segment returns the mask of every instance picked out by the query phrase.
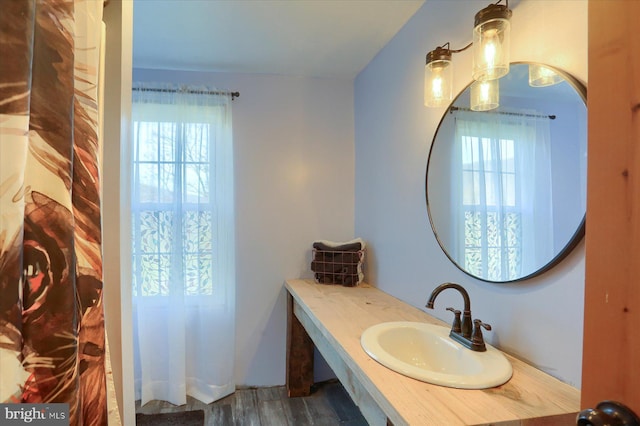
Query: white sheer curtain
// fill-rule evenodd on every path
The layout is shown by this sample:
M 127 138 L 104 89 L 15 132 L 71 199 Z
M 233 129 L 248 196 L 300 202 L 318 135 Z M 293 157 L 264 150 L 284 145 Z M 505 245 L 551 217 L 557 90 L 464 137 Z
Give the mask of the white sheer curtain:
M 132 208 L 132 273 L 136 397 L 143 404 L 151 400 L 165 400 L 177 405 L 185 404 L 187 394 L 208 403 L 234 392 L 235 280 L 233 188 L 233 158 L 231 120 L 231 101 L 228 95 L 214 95 L 204 90 L 199 93 L 191 88 L 176 88 L 169 86 L 135 84 L 132 112 L 133 126 L 131 202 Z
M 456 133 L 452 159 L 452 210 L 458 218 L 452 222 L 458 227 L 453 232 L 457 243 L 456 252 L 459 259 L 464 259 L 464 267 L 475 275 L 491 281 L 501 281 L 513 279 L 534 272 L 537 265 L 546 264 L 553 256 L 553 236 L 549 118 L 536 116 L 527 112 L 512 113 L 480 113 L 457 111 L 456 116 Z

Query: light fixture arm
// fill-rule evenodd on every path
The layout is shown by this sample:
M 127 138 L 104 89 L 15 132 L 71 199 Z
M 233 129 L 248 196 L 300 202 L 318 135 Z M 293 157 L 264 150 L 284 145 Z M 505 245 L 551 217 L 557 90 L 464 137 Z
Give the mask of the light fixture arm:
M 452 53 L 458 53 L 468 49 L 468 48 L 472 46 L 473 42 L 471 42 L 463 48 L 455 50 L 450 48 L 450 44 L 451 43 L 447 42 L 441 46 L 436 47 L 435 49 L 427 53 L 426 58 L 426 65 L 436 60 L 451 60 Z
M 472 46 L 473 42 L 470 42 L 469 44 L 462 48 L 457 50 L 450 50 L 451 53 L 458 53 L 466 50 Z M 449 42 L 447 42 L 446 45 L 449 45 Z

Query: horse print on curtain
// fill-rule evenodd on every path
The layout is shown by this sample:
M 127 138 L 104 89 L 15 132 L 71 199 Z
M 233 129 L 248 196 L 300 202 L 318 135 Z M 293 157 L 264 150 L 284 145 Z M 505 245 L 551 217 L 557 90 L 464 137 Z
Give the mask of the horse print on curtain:
M 0 403 L 68 403 L 71 425 L 103 425 L 107 423 L 101 237 L 98 118 L 97 89 L 102 10 L 102 0 L 2 0 L 0 19 L 0 202 Z

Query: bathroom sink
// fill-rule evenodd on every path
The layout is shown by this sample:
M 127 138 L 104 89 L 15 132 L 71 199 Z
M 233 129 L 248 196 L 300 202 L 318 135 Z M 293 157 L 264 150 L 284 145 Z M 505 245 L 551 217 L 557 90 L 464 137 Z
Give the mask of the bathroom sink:
M 466 348 L 449 337 L 450 328 L 431 324 L 416 322 L 387 322 L 372 326 L 365 330 L 361 337 L 361 344 L 365 352 L 379 363 L 396 372 L 424 382 L 448 387 L 464 389 L 483 389 L 498 386 L 508 381 L 512 374 L 512 366 L 503 354 L 492 346 L 486 345 L 486 352 L 476 352 Z

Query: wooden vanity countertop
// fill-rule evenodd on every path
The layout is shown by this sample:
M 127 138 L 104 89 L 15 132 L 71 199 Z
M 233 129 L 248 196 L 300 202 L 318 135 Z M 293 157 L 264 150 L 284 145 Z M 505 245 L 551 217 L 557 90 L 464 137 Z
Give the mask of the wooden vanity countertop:
M 422 382 L 402 375 L 384 367 L 366 354 L 360 344 L 360 336 L 365 329 L 379 323 L 393 321 L 416 321 L 448 326 L 443 322 L 408 304 L 367 284 L 352 287 L 318 284 L 311 280 L 287 280 L 285 285 L 299 309 L 304 311 L 350 369 L 355 379 L 360 382 L 393 424 L 428 425 L 575 425 L 575 417 L 580 408 L 580 392 L 575 388 L 505 353 L 513 367 L 513 376 L 506 384 L 493 388 L 481 390 L 468 390 L 443 387 Z

